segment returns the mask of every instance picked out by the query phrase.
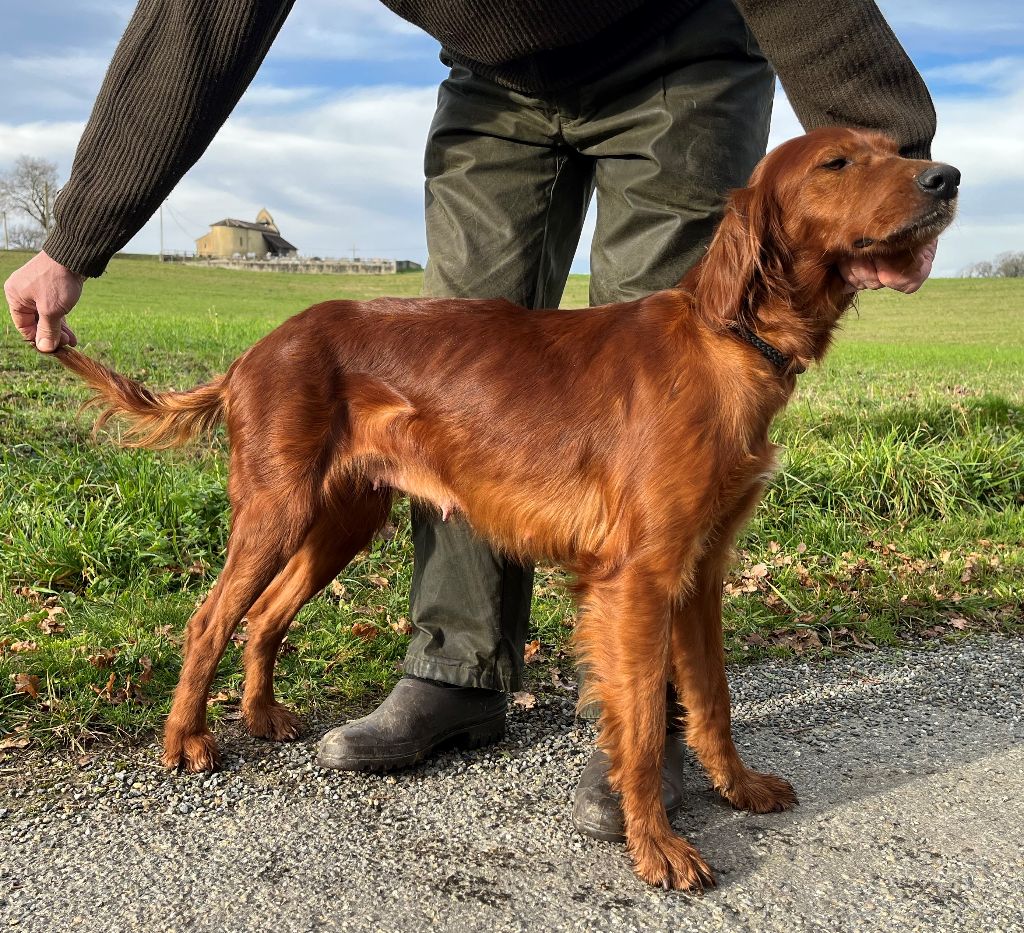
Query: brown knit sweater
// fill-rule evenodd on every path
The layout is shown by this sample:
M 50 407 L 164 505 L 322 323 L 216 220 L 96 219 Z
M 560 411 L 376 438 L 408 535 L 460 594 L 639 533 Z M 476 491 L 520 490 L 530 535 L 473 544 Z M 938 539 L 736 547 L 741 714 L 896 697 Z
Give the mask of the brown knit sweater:
M 98 277 L 111 257 L 142 227 L 188 169 L 197 161 L 246 89 L 295 0 L 141 0 L 115 53 L 75 157 L 71 175 L 55 204 L 55 225 L 44 246 L 46 253 L 73 271 Z M 779 76 L 804 127 L 840 124 L 879 129 L 895 137 L 906 155 L 927 158 L 936 118 L 927 88 L 872 0 L 734 0 Z M 718 0 L 382 0 L 392 9 L 441 40 L 445 56 L 509 87 L 537 96 L 587 78 L 597 68 L 606 69 L 700 3 Z

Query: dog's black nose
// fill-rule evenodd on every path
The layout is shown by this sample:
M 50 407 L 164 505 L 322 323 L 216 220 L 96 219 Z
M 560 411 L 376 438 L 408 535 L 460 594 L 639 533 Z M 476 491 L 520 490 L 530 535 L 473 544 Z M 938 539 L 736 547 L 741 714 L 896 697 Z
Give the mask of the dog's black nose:
M 949 164 L 937 164 L 928 168 L 919 175 L 916 180 L 919 187 L 925 192 L 945 200 L 949 200 L 956 196 L 961 176 L 959 170 Z

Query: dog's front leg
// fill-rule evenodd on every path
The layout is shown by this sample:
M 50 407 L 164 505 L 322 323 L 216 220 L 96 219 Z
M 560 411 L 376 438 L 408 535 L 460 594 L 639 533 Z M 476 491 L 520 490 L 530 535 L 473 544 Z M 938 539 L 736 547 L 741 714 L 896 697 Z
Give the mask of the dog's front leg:
M 686 712 L 686 739 L 720 794 L 737 808 L 759 813 L 787 810 L 795 805 L 796 797 L 792 786 L 780 777 L 751 770 L 743 762 L 732 739 L 730 697 L 725 668 L 722 623 L 722 589 L 729 552 L 729 540 L 725 540 L 703 556 L 696 569 L 693 586 L 684 602 L 673 610 L 672 637 L 672 665 L 675 685 Z
M 672 831 L 661 797 L 661 775 L 666 726 L 666 689 L 670 652 L 670 594 L 657 575 L 632 566 L 618 572 L 613 579 L 583 585 L 584 595 L 579 636 L 583 657 L 592 675 L 592 692 L 602 705 L 599 743 L 611 760 L 610 782 L 621 795 L 628 849 L 639 877 L 654 885 L 695 891 L 714 884 L 712 872 L 695 848 Z

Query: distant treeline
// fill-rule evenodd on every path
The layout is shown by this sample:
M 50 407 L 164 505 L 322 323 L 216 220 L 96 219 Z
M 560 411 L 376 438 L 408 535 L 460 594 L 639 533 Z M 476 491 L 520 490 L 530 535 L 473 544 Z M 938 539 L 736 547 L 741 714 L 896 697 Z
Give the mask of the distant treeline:
M 961 273 L 961 277 L 980 278 L 1000 277 L 1015 278 L 1024 277 L 1024 251 L 1015 252 L 1011 251 L 1001 254 L 991 261 L 981 261 L 966 266 Z

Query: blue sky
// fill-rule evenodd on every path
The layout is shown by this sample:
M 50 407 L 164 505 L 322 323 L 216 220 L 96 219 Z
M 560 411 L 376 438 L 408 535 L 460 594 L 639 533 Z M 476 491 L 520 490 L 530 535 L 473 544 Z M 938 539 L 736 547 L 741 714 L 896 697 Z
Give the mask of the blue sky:
M 422 217 L 422 148 L 443 66 L 439 63 L 437 43 L 372 0 L 299 0 L 250 90 L 205 156 L 169 197 L 164 215 L 165 246 L 186 251 L 211 222 L 225 216 L 252 217 L 264 205 L 273 213 L 284 234 L 308 254 L 337 255 L 351 253 L 425 259 Z M 934 156 L 957 165 L 964 174 L 959 221 L 940 244 L 936 273 L 953 276 L 967 263 L 1024 247 L 1024 4 L 1011 0 L 886 0 L 879 4 L 931 88 L 940 120 Z M 97 0 L 5 0 L 0 50 L 0 72 L 6 76 L 4 97 L 0 102 L 0 170 L 24 152 L 55 160 L 64 176 L 111 54 L 135 4 Z M 773 119 L 772 144 L 800 131 L 796 119 L 780 94 Z M 156 251 L 160 233 L 154 218 L 129 245 L 136 251 Z M 586 271 L 591 217 L 573 269 Z

